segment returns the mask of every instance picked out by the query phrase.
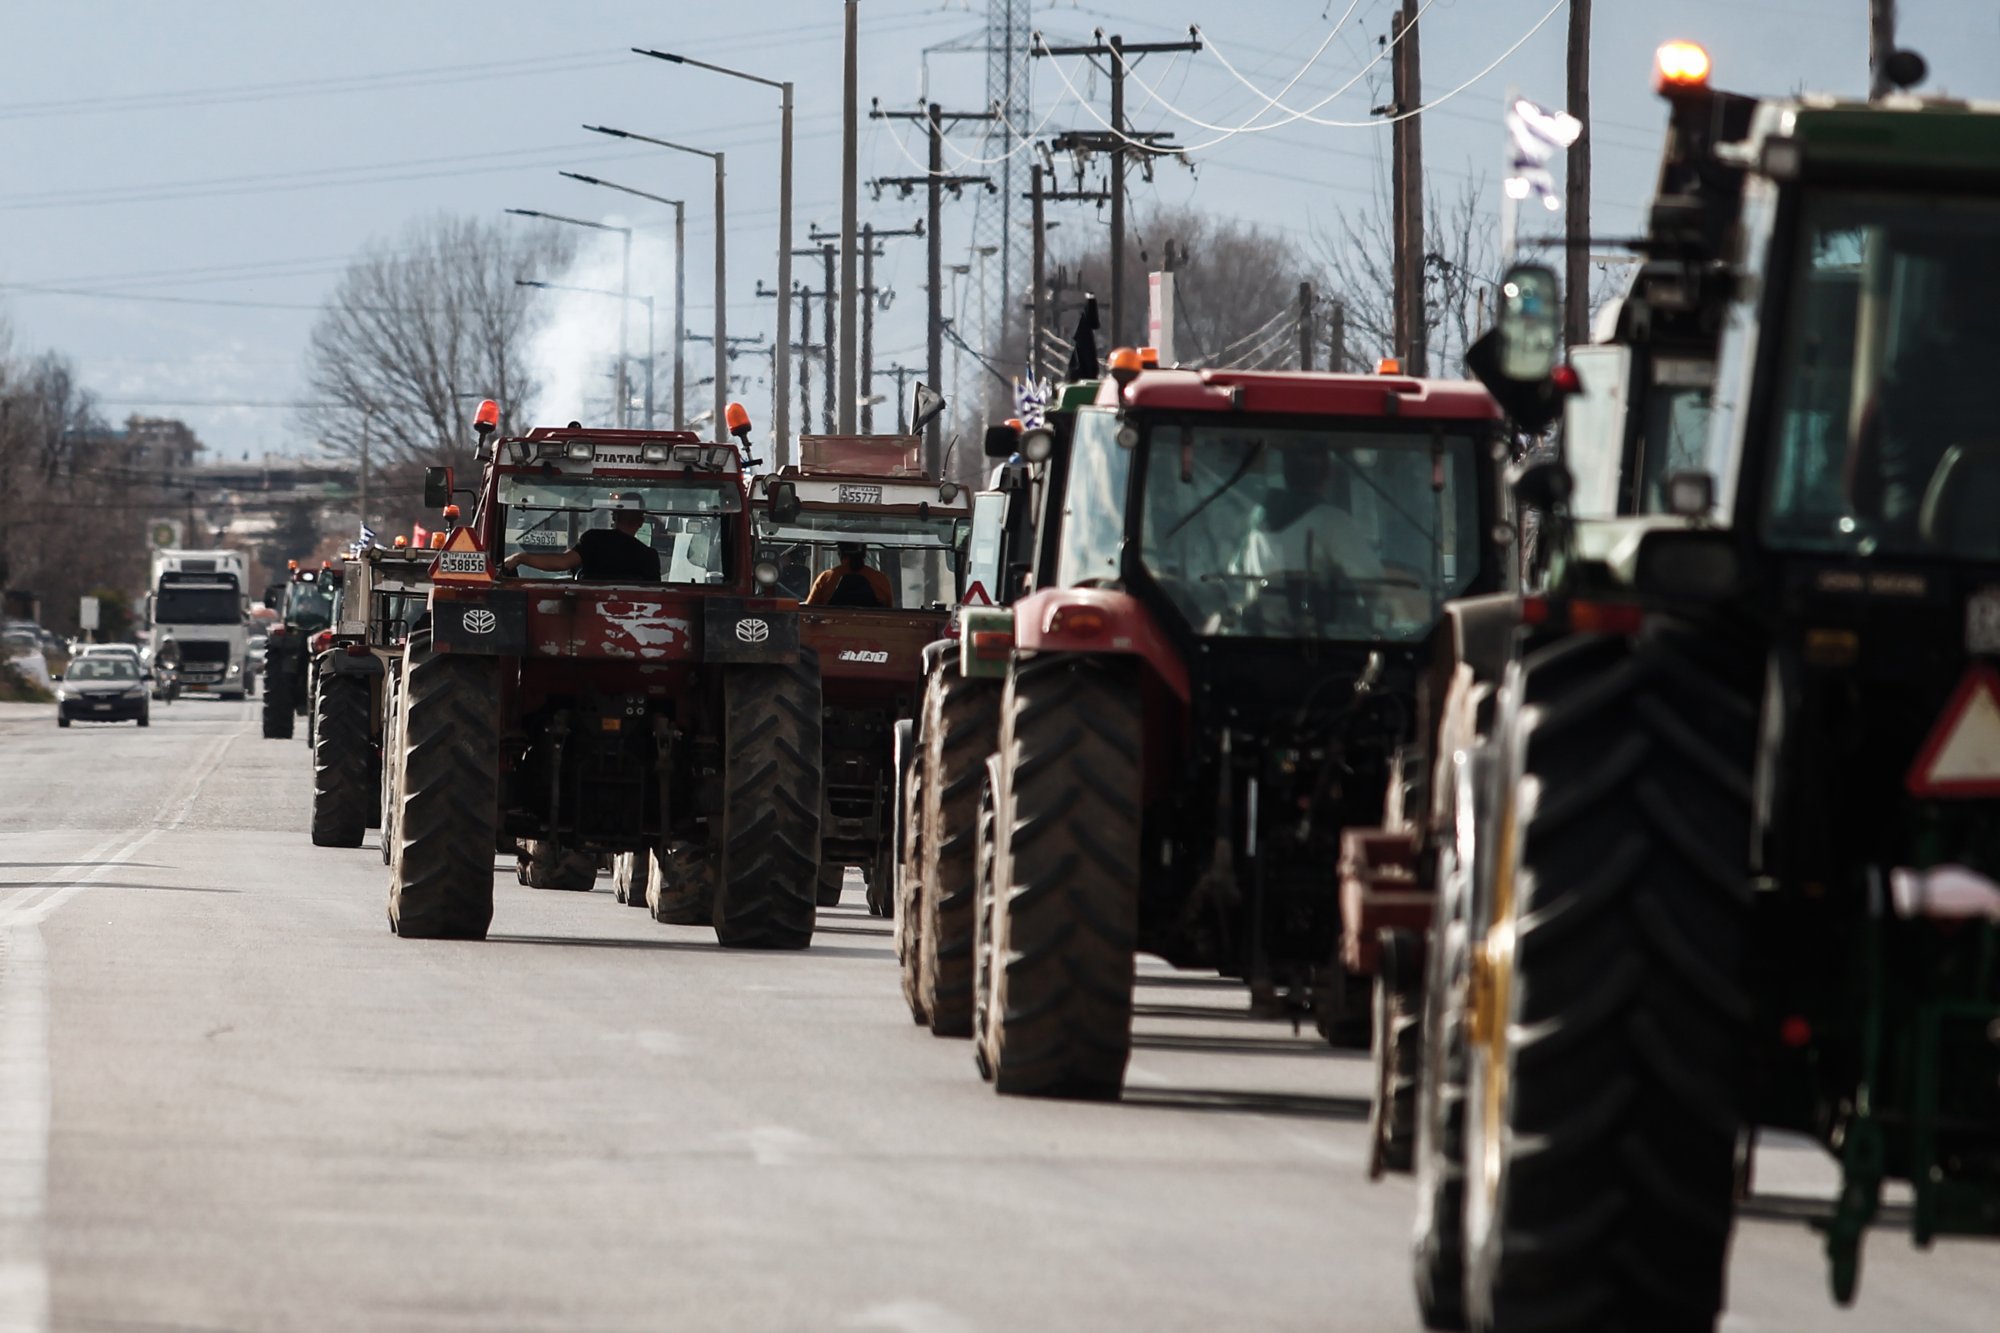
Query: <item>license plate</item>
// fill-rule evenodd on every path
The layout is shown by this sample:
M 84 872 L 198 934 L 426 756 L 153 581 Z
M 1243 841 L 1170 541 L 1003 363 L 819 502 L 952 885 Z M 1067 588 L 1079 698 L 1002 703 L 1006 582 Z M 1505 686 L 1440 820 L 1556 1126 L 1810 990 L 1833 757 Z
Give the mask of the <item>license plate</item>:
M 111 711 L 112 707 L 111 703 L 96 703 L 91 706 L 97 711 Z
M 1983 588 L 1971 596 L 1966 603 L 1966 647 L 1968 652 L 1974 654 L 2000 655 L 2000 586 Z

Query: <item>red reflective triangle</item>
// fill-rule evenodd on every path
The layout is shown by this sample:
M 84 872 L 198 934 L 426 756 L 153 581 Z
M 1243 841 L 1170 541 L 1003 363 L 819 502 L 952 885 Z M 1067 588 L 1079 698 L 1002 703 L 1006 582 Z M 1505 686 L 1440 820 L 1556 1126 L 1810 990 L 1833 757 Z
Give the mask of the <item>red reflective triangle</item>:
M 1932 797 L 2000 797 L 2000 673 L 1982 662 L 1970 666 L 1911 766 L 1905 781 L 1912 795 Z
M 962 604 L 968 606 L 993 606 L 992 600 L 980 581 L 974 581 L 967 589 L 962 600 Z
M 466 527 L 460 527 L 453 530 L 444 549 L 449 551 L 460 552 L 478 551 L 480 549 L 470 529 Z

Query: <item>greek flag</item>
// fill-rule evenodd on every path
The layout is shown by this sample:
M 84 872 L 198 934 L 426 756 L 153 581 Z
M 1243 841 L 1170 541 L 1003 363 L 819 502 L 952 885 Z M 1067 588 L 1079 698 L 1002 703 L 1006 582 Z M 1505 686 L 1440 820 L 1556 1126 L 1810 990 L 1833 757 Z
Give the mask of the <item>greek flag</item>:
M 1556 152 L 1572 146 L 1583 132 L 1582 122 L 1564 112 L 1552 111 L 1526 99 L 1517 98 L 1507 107 L 1506 124 L 1510 147 L 1508 172 L 1503 187 L 1509 198 L 1520 201 L 1537 196 L 1548 211 L 1560 211 L 1561 203 L 1547 164 Z
M 377 534 L 363 522 L 359 529 L 359 537 L 357 545 L 359 549 L 369 549 L 375 547 Z
M 1052 392 L 1051 386 L 1047 380 L 1037 378 L 1031 367 L 1024 378 L 1015 380 L 1017 414 L 1025 429 L 1037 428 L 1045 424 L 1045 415 Z

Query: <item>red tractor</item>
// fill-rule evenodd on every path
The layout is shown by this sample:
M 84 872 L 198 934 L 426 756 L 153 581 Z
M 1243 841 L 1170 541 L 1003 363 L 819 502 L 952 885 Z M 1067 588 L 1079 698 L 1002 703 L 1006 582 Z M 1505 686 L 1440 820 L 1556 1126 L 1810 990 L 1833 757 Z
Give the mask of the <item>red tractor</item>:
M 1139 951 L 1246 980 L 1260 1009 L 1317 1014 L 1328 1029 L 1366 1032 L 1367 993 L 1337 961 L 1340 924 L 1335 869 L 1343 829 L 1379 823 L 1389 770 L 1416 727 L 1423 665 L 1448 600 L 1509 587 L 1516 570 L 1496 550 L 1503 451 L 1500 408 L 1478 384 L 1405 377 L 1142 369 L 1138 353 L 1117 351 L 1094 404 L 1077 411 L 1062 440 L 1024 434 L 1021 454 L 1048 458 L 1030 590 L 1010 607 L 1011 646 L 977 821 L 973 1028 L 980 1067 L 1002 1093 L 1104 1098 L 1120 1095 L 1130 1048 L 1135 959 Z M 971 654 L 991 647 L 968 622 Z
M 779 569 L 778 589 L 801 600 L 801 642 L 818 655 L 823 691 L 824 802 L 818 902 L 828 906 L 839 900 L 845 866 L 859 867 L 866 879 L 868 908 L 878 916 L 892 911 L 896 777 L 893 736 L 898 723 L 911 718 L 922 683 L 922 653 L 945 632 L 970 515 L 970 501 L 957 485 L 928 478 L 921 465 L 919 437 L 801 437 L 799 464 L 752 483 L 757 559 Z
M 428 612 L 409 634 L 392 743 L 398 758 L 388 917 L 401 936 L 483 939 L 492 918 L 494 850 L 522 850 L 533 883 L 589 889 L 603 857 L 654 852 L 667 873 L 650 891 L 662 920 L 712 925 L 725 947 L 804 948 L 813 935 L 821 814 L 821 699 L 817 663 L 800 644 L 797 602 L 777 590 L 778 568 L 756 561 L 745 464 L 750 421 L 737 405 L 728 414 L 739 444 L 705 444 L 689 433 L 539 427 L 518 438 L 494 439 L 498 408 L 483 403 L 478 420 L 484 475 L 470 523 L 452 529 L 435 565 Z M 428 474 L 425 502 L 441 507 L 454 497 L 448 470 Z

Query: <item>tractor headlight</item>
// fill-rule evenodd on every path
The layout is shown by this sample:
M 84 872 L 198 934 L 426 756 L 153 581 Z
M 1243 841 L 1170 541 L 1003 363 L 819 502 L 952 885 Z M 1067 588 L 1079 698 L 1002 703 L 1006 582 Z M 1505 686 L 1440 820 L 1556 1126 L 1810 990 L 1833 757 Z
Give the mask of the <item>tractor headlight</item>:
M 649 443 L 642 446 L 641 453 L 643 461 L 650 463 L 664 463 L 670 461 L 671 455 L 671 446 L 664 443 Z
M 757 563 L 753 571 L 754 577 L 758 585 L 765 588 L 769 588 L 776 585 L 779 579 L 780 571 L 775 562 L 765 560 Z

